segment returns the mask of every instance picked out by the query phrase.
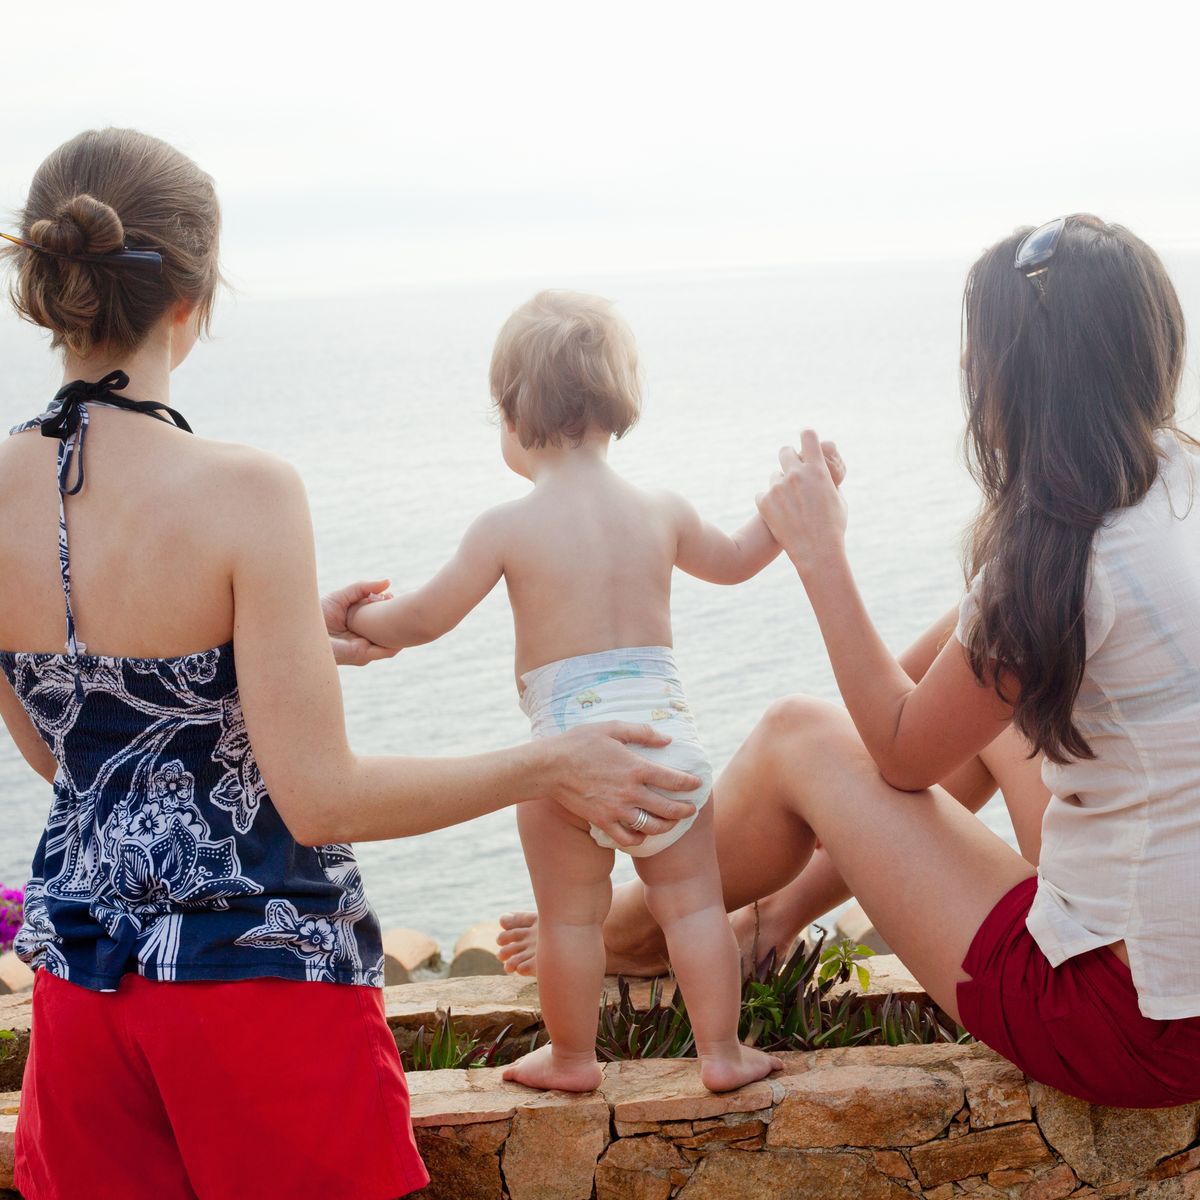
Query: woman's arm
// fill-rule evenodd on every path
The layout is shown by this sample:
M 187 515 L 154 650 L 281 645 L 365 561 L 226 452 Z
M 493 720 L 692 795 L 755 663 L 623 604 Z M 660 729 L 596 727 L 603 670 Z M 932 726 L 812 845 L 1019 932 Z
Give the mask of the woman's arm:
M 477 518 L 468 529 L 455 555 L 431 580 L 419 589 L 392 598 L 361 603 L 350 611 L 347 622 L 349 630 L 377 646 L 401 649 L 434 641 L 452 629 L 491 592 L 503 574 L 503 519 L 501 510 L 493 509 Z
M 644 838 L 625 829 L 641 808 L 668 823 L 692 814 L 693 806 L 668 801 L 651 788 L 688 790 L 698 784 L 692 777 L 650 763 L 621 744 L 625 740 L 660 746 L 667 741 L 648 727 L 599 726 L 517 748 L 464 758 L 361 757 L 351 752 L 346 735 L 340 687 L 317 594 L 311 525 L 304 489 L 295 471 L 284 463 L 258 458 L 239 486 L 229 487 L 222 533 L 233 550 L 232 570 L 235 610 L 235 643 L 240 693 L 249 739 L 274 804 L 298 841 L 309 844 L 394 838 L 441 828 L 529 799 L 553 799 L 604 829 L 621 845 L 637 845 Z M 245 520 L 245 512 L 271 512 L 271 523 Z M 646 834 L 670 827 L 661 820 L 653 820 Z
M 47 745 L 40 736 L 5 676 L 0 675 L 0 714 L 20 752 L 32 769 L 48 781 L 53 782 L 57 769 L 57 764 Z
M 801 455 L 786 447 L 780 454 L 782 474 L 758 501 L 761 514 L 796 566 L 817 618 L 841 694 L 860 736 L 889 784 L 904 790 L 919 790 L 938 782 L 993 740 L 1011 719 L 1011 710 L 990 686 L 978 682 L 960 644 L 951 636 L 916 685 L 884 645 L 867 614 L 845 554 L 846 505 L 826 466 L 815 432 L 804 431 Z

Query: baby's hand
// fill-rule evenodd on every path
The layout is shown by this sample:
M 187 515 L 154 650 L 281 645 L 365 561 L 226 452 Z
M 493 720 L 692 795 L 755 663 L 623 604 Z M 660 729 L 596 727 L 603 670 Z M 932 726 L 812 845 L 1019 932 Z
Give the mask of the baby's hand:
M 356 583 L 322 597 L 322 608 L 335 659 L 341 665 L 363 665 L 380 659 L 393 657 L 397 651 L 377 646 L 369 640 L 355 634 L 348 626 L 351 614 L 365 603 L 390 598 L 390 593 L 380 589 L 386 589 L 388 580 Z
M 822 452 L 834 483 L 839 487 L 846 477 L 846 466 L 838 451 L 835 443 L 831 441 L 824 441 L 820 443 Z
M 393 593 L 388 591 L 370 593 L 350 606 L 346 613 L 345 620 L 348 628 L 352 628 L 353 621 L 356 614 L 368 605 L 392 599 Z

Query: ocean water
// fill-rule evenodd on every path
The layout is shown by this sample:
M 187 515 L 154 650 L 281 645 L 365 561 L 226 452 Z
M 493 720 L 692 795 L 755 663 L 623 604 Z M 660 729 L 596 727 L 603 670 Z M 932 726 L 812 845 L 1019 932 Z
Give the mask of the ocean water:
M 176 374 L 173 399 L 199 433 L 267 448 L 297 464 L 310 491 L 323 589 L 366 576 L 390 575 L 398 589 L 419 583 L 441 564 L 475 514 L 529 486 L 504 468 L 487 392 L 487 366 L 494 334 L 511 309 L 544 283 L 595 290 L 618 301 L 638 338 L 647 382 L 644 419 L 612 452 L 611 462 L 635 482 L 682 491 L 710 518 L 731 530 L 744 521 L 776 462 L 776 451 L 807 425 L 836 440 L 848 465 L 849 549 L 868 606 L 885 640 L 898 651 L 961 596 L 960 538 L 977 498 L 960 460 L 961 406 L 958 392 L 959 310 L 966 260 L 931 264 L 851 263 L 775 271 L 426 286 L 387 294 L 309 299 L 224 299 L 212 342 L 199 346 Z M 835 698 L 837 693 L 815 622 L 793 568 L 782 557 L 753 581 L 726 589 L 677 575 L 674 605 L 675 644 L 686 690 L 715 767 L 723 766 L 773 698 L 796 692 Z M 351 744 L 364 753 L 453 755 L 498 748 L 528 737 L 513 685 L 511 615 L 501 586 L 447 638 L 365 669 L 341 671 Z M 369 896 L 385 924 L 423 928 L 449 949 L 465 927 L 532 899 L 511 810 L 416 839 L 359 846 Z M 0 882 L 25 879 L 48 804 L 48 790 L 0 732 Z M 40 334 L 6 313 L 0 319 L 0 422 L 6 427 L 39 411 L 59 385 L 58 366 Z M 1200 297 L 1200 259 L 1169 261 L 1189 312 Z M 1004 807 L 993 800 L 982 818 L 1012 841 Z M 1189 374 L 1183 404 L 1194 410 L 1194 380 Z M 617 879 L 632 875 L 629 862 L 618 855 Z M 0 603 L 20 602 L 5 587 Z

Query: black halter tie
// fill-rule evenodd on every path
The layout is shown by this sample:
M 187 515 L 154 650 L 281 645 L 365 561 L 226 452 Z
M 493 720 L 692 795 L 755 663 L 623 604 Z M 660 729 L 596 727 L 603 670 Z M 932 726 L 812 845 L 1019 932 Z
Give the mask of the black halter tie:
M 64 495 L 77 495 L 84 485 L 84 445 L 88 425 L 86 407 L 89 402 L 123 410 L 143 413 L 192 433 L 191 426 L 178 410 L 159 402 L 136 400 L 115 394 L 129 384 L 129 376 L 118 368 L 97 382 L 77 380 L 66 385 L 57 392 L 49 408 L 50 415 L 41 421 L 41 434 L 64 443 L 59 472 L 59 490 Z M 77 463 L 75 483 L 68 488 L 72 462 Z

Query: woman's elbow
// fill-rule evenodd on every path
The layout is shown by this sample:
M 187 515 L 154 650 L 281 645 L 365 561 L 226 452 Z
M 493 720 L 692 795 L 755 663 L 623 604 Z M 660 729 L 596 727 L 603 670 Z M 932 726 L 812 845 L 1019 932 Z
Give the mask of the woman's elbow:
M 898 791 L 909 792 L 919 792 L 933 786 L 938 782 L 938 778 L 931 778 L 929 772 L 914 764 L 901 762 L 877 763 L 881 776 L 887 784 Z

